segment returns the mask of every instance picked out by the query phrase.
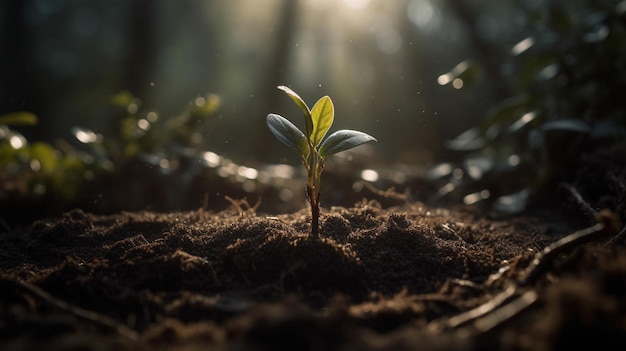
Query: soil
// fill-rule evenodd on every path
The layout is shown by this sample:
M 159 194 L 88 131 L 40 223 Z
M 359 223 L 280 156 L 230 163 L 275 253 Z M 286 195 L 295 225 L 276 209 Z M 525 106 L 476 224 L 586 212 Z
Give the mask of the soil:
M 555 195 L 556 201 L 532 207 L 520 215 L 503 215 L 478 206 L 438 206 L 415 202 L 381 205 L 385 199 L 363 199 L 352 206 L 322 208 L 320 237 L 310 237 L 308 209 L 286 214 L 260 213 L 238 201 L 224 211 L 149 212 L 145 211 L 96 214 L 77 209 L 55 218 L 41 219 L 21 227 L 5 227 L 0 234 L 0 350 L 489 350 L 584 350 L 619 349 L 626 335 L 626 251 L 623 238 L 615 240 L 624 219 L 624 151 L 614 152 L 582 159 L 578 174 L 567 191 Z

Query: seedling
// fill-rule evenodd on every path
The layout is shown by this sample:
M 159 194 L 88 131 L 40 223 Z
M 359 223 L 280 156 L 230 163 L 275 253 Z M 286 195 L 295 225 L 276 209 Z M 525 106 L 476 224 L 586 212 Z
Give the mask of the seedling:
M 277 114 L 267 114 L 267 124 L 271 133 L 281 142 L 300 153 L 302 161 L 307 173 L 307 184 L 306 189 L 311 209 L 311 236 L 319 236 L 319 211 L 320 183 L 324 160 L 327 156 L 350 149 L 367 142 L 376 141 L 374 137 L 362 132 L 354 130 L 340 130 L 333 133 L 324 139 L 334 120 L 334 106 L 329 96 L 325 96 L 319 99 L 310 110 L 303 99 L 292 90 L 285 86 L 277 87 L 287 94 L 298 106 L 302 110 L 305 119 L 306 135 L 287 119 Z

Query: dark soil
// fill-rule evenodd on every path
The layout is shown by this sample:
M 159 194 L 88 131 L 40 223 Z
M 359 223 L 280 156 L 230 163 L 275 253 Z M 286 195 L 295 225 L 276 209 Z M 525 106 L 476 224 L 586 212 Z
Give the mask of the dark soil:
M 602 164 L 602 156 L 582 161 L 581 173 L 561 195 L 559 206 L 533 207 L 520 216 L 504 216 L 481 208 L 461 207 L 440 208 L 415 202 L 383 207 L 377 200 L 364 200 L 351 207 L 323 208 L 319 238 L 310 238 L 308 210 L 287 214 L 264 214 L 235 206 L 221 212 L 199 210 L 175 213 L 137 212 L 97 215 L 74 209 L 58 218 L 39 220 L 21 228 L 4 228 L 0 234 L 0 350 L 495 350 L 581 350 L 622 349 L 626 335 L 626 250 L 623 239 L 613 240 L 622 227 L 624 204 L 624 158 L 611 159 Z M 540 254 L 546 247 L 573 233 L 569 244 L 554 246 L 550 253 Z M 607 208 L 597 216 L 602 225 L 589 218 L 587 204 L 596 209 Z M 611 182 L 622 187 L 621 192 L 600 189 Z M 599 170 L 611 164 L 610 173 Z M 594 181 L 583 181 L 592 173 Z

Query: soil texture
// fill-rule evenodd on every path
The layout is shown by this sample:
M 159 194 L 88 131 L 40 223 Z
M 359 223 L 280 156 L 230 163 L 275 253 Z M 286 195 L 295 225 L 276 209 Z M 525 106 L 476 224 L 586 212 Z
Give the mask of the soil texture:
M 57 218 L 41 219 L 20 228 L 3 228 L 0 237 L 0 350 L 477 350 L 583 350 L 620 349 L 626 335 L 626 255 L 622 230 L 623 193 L 602 198 L 598 189 L 607 182 L 586 182 L 579 176 L 562 196 L 562 206 L 531 208 L 522 215 L 506 216 L 473 206 L 441 207 L 414 202 L 382 207 L 379 201 L 365 199 L 349 207 L 322 208 L 320 237 L 310 237 L 308 209 L 288 214 L 261 214 L 239 202 L 224 211 L 150 212 L 125 212 L 103 215 L 74 210 Z M 617 185 L 624 179 L 624 168 L 596 175 L 615 177 Z M 588 159 L 586 175 L 598 171 L 598 157 Z M 605 202 L 607 209 L 599 211 L 582 206 L 592 197 L 594 208 Z

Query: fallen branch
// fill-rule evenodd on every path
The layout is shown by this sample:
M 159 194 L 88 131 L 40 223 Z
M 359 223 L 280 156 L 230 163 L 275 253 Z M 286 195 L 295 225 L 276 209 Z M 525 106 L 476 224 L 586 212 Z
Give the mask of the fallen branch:
M 21 290 L 39 299 L 52 306 L 61 310 L 72 314 L 81 319 L 101 326 L 114 331 L 133 342 L 138 342 L 138 334 L 137 332 L 109 317 L 70 304 L 54 297 L 40 288 L 34 285 L 28 283 L 0 277 L 0 286 L 5 286 L 4 289 L 11 287 Z
M 520 295 L 518 294 L 520 287 L 529 285 L 534 282 L 549 269 L 555 259 L 561 254 L 585 243 L 595 240 L 601 236 L 605 235 L 607 231 L 604 223 L 600 223 L 573 233 L 546 247 L 542 252 L 537 254 L 534 260 L 527 269 L 525 276 L 518 284 L 511 285 L 505 290 L 481 305 L 470 310 L 446 319 L 433 321 L 428 328 L 434 331 L 440 331 L 446 329 L 459 329 L 459 332 L 466 335 L 470 333 L 484 333 L 511 319 L 534 304 L 538 299 L 538 293 L 534 290 L 529 290 Z M 626 230 L 622 230 L 621 234 L 626 235 Z
M 590 227 L 578 231 L 565 237 L 546 247 L 542 252 L 537 254 L 535 258 L 527 269 L 525 277 L 520 283 L 522 286 L 527 285 L 532 283 L 551 266 L 552 262 L 562 253 L 565 252 L 585 243 L 593 241 L 605 234 L 605 225 L 602 223 L 598 223 Z
M 515 299 L 495 310 L 488 315 L 475 321 L 472 326 L 473 330 L 482 333 L 488 332 L 493 329 L 516 316 L 534 304 L 538 300 L 538 296 L 537 292 L 533 290 L 529 290 Z
M 442 329 L 453 329 L 466 324 L 472 321 L 483 317 L 492 312 L 505 303 L 516 293 L 516 286 L 511 286 L 492 298 L 487 302 L 470 310 L 446 319 L 442 321 L 437 321 L 432 323 L 430 328 L 435 331 L 439 331 Z

